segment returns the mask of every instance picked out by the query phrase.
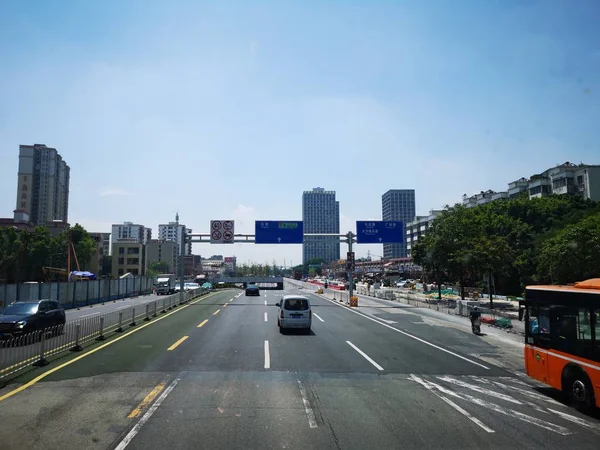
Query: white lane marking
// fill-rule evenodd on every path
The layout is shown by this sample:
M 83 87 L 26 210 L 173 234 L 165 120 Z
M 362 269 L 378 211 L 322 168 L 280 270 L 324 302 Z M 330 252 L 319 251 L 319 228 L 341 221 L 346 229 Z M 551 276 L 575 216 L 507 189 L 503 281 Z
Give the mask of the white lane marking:
M 411 334 L 398 329 L 371 317 L 341 305 L 334 301 L 325 297 L 319 296 L 328 301 L 339 306 L 350 312 L 358 315 L 381 325 L 415 340 L 432 347 L 470 363 L 478 366 L 489 371 L 489 367 L 472 360 L 449 350 L 427 341 Z
M 484 430 L 489 433 L 494 433 L 495 431 L 486 425 L 478 419 L 456 404 L 446 397 L 437 392 L 426 382 L 415 375 L 411 374 L 410 379 L 422 385 L 432 393 L 455 409 Z
M 267 293 L 265 293 L 265 297 L 267 297 Z
M 319 316 L 315 313 L 312 314 L 316 317 L 316 318 L 322 322 L 324 322 L 324 320 Z
M 378 364 L 365 353 L 349 341 L 345 342 L 349 345 L 374 366 L 375 367 L 379 370 L 381 371 L 385 370 L 383 368 Z
M 297 380 L 300 392 L 309 424 L 309 428 L 316 428 L 318 427 L 315 416 L 314 412 L 307 397 L 305 389 L 300 380 Z
M 270 341 L 266 340 L 264 342 L 264 360 L 265 358 L 264 367 L 265 369 L 269 369 L 270 367 L 270 359 L 269 342 Z
M 520 412 L 502 407 L 499 405 L 465 394 L 459 394 L 436 383 L 428 381 L 422 380 L 423 382 L 427 383 L 430 387 L 450 396 L 476 404 L 480 406 L 485 407 L 494 411 L 535 425 L 562 435 L 568 435 L 572 434 L 571 431 L 566 428 Z M 412 378 L 408 378 L 415 381 L 417 381 Z
M 500 393 L 495 391 L 471 384 L 465 382 L 448 376 L 437 376 L 437 378 L 443 381 L 462 387 L 472 390 L 476 392 L 500 399 L 508 402 L 518 404 L 522 404 L 521 402 L 508 395 Z
M 600 431 L 600 427 L 597 425 L 589 422 L 583 419 L 563 412 L 548 408 L 548 412 L 549 411 L 556 414 L 564 419 L 572 422 L 595 431 Z
M 537 400 L 545 401 L 552 404 L 559 406 L 564 406 L 563 404 L 551 398 L 537 393 L 530 390 L 520 388 L 504 384 L 494 380 L 492 383 L 498 386 L 507 390 L 512 390 L 522 395 L 524 395 Z M 531 389 L 533 386 L 527 386 Z
M 266 301 L 265 299 L 264 304 L 267 305 L 267 300 Z
M 139 421 L 123 439 L 114 450 L 124 450 L 127 446 L 134 438 L 139 432 L 144 425 L 150 418 L 166 398 L 180 381 L 185 372 L 181 372 L 178 377 L 174 379 L 171 383 L 163 392 L 157 399 L 154 403 L 146 412 Z
M 267 322 L 268 321 L 267 316 L 268 318 L 267 313 L 266 311 L 264 314 L 264 321 Z

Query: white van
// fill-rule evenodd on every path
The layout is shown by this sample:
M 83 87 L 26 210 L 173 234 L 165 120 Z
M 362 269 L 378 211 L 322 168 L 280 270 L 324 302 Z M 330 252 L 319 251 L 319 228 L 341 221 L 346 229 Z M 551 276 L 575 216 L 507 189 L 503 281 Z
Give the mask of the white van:
M 276 303 L 279 309 L 278 312 L 278 326 L 281 332 L 287 328 L 298 328 L 305 329 L 310 333 L 312 322 L 312 312 L 310 302 L 308 298 L 304 296 L 294 295 L 287 295 L 282 298 L 281 302 Z

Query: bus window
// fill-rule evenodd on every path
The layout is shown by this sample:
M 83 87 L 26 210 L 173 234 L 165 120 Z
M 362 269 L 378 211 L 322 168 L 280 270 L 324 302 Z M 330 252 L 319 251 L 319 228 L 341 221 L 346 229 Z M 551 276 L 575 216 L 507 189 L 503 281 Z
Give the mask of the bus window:
M 528 342 L 548 348 L 550 341 L 550 309 L 546 307 L 529 306 L 527 310 L 528 333 L 530 338 Z

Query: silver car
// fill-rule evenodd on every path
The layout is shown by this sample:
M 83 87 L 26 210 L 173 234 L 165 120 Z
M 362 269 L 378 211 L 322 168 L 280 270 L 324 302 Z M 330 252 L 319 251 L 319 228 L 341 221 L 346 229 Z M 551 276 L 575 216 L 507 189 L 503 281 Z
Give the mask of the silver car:
M 278 312 L 278 326 L 281 333 L 285 329 L 291 328 L 304 329 L 308 332 L 310 332 L 312 323 L 312 312 L 310 302 L 308 298 L 304 296 L 294 295 L 287 295 L 282 298 L 281 302 L 276 303 L 279 309 Z

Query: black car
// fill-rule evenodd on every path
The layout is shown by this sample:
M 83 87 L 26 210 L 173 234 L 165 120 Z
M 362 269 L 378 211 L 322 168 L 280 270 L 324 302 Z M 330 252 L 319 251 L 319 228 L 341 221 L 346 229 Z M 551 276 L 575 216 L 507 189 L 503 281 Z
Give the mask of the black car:
M 6 338 L 20 336 L 36 331 L 52 327 L 56 327 L 57 333 L 62 331 L 66 322 L 66 317 L 65 310 L 59 302 L 51 300 L 40 300 L 29 302 L 16 302 L 9 305 L 0 316 L 0 337 Z
M 248 296 L 260 296 L 260 292 L 258 286 L 254 285 L 248 285 L 245 291 L 245 295 Z

